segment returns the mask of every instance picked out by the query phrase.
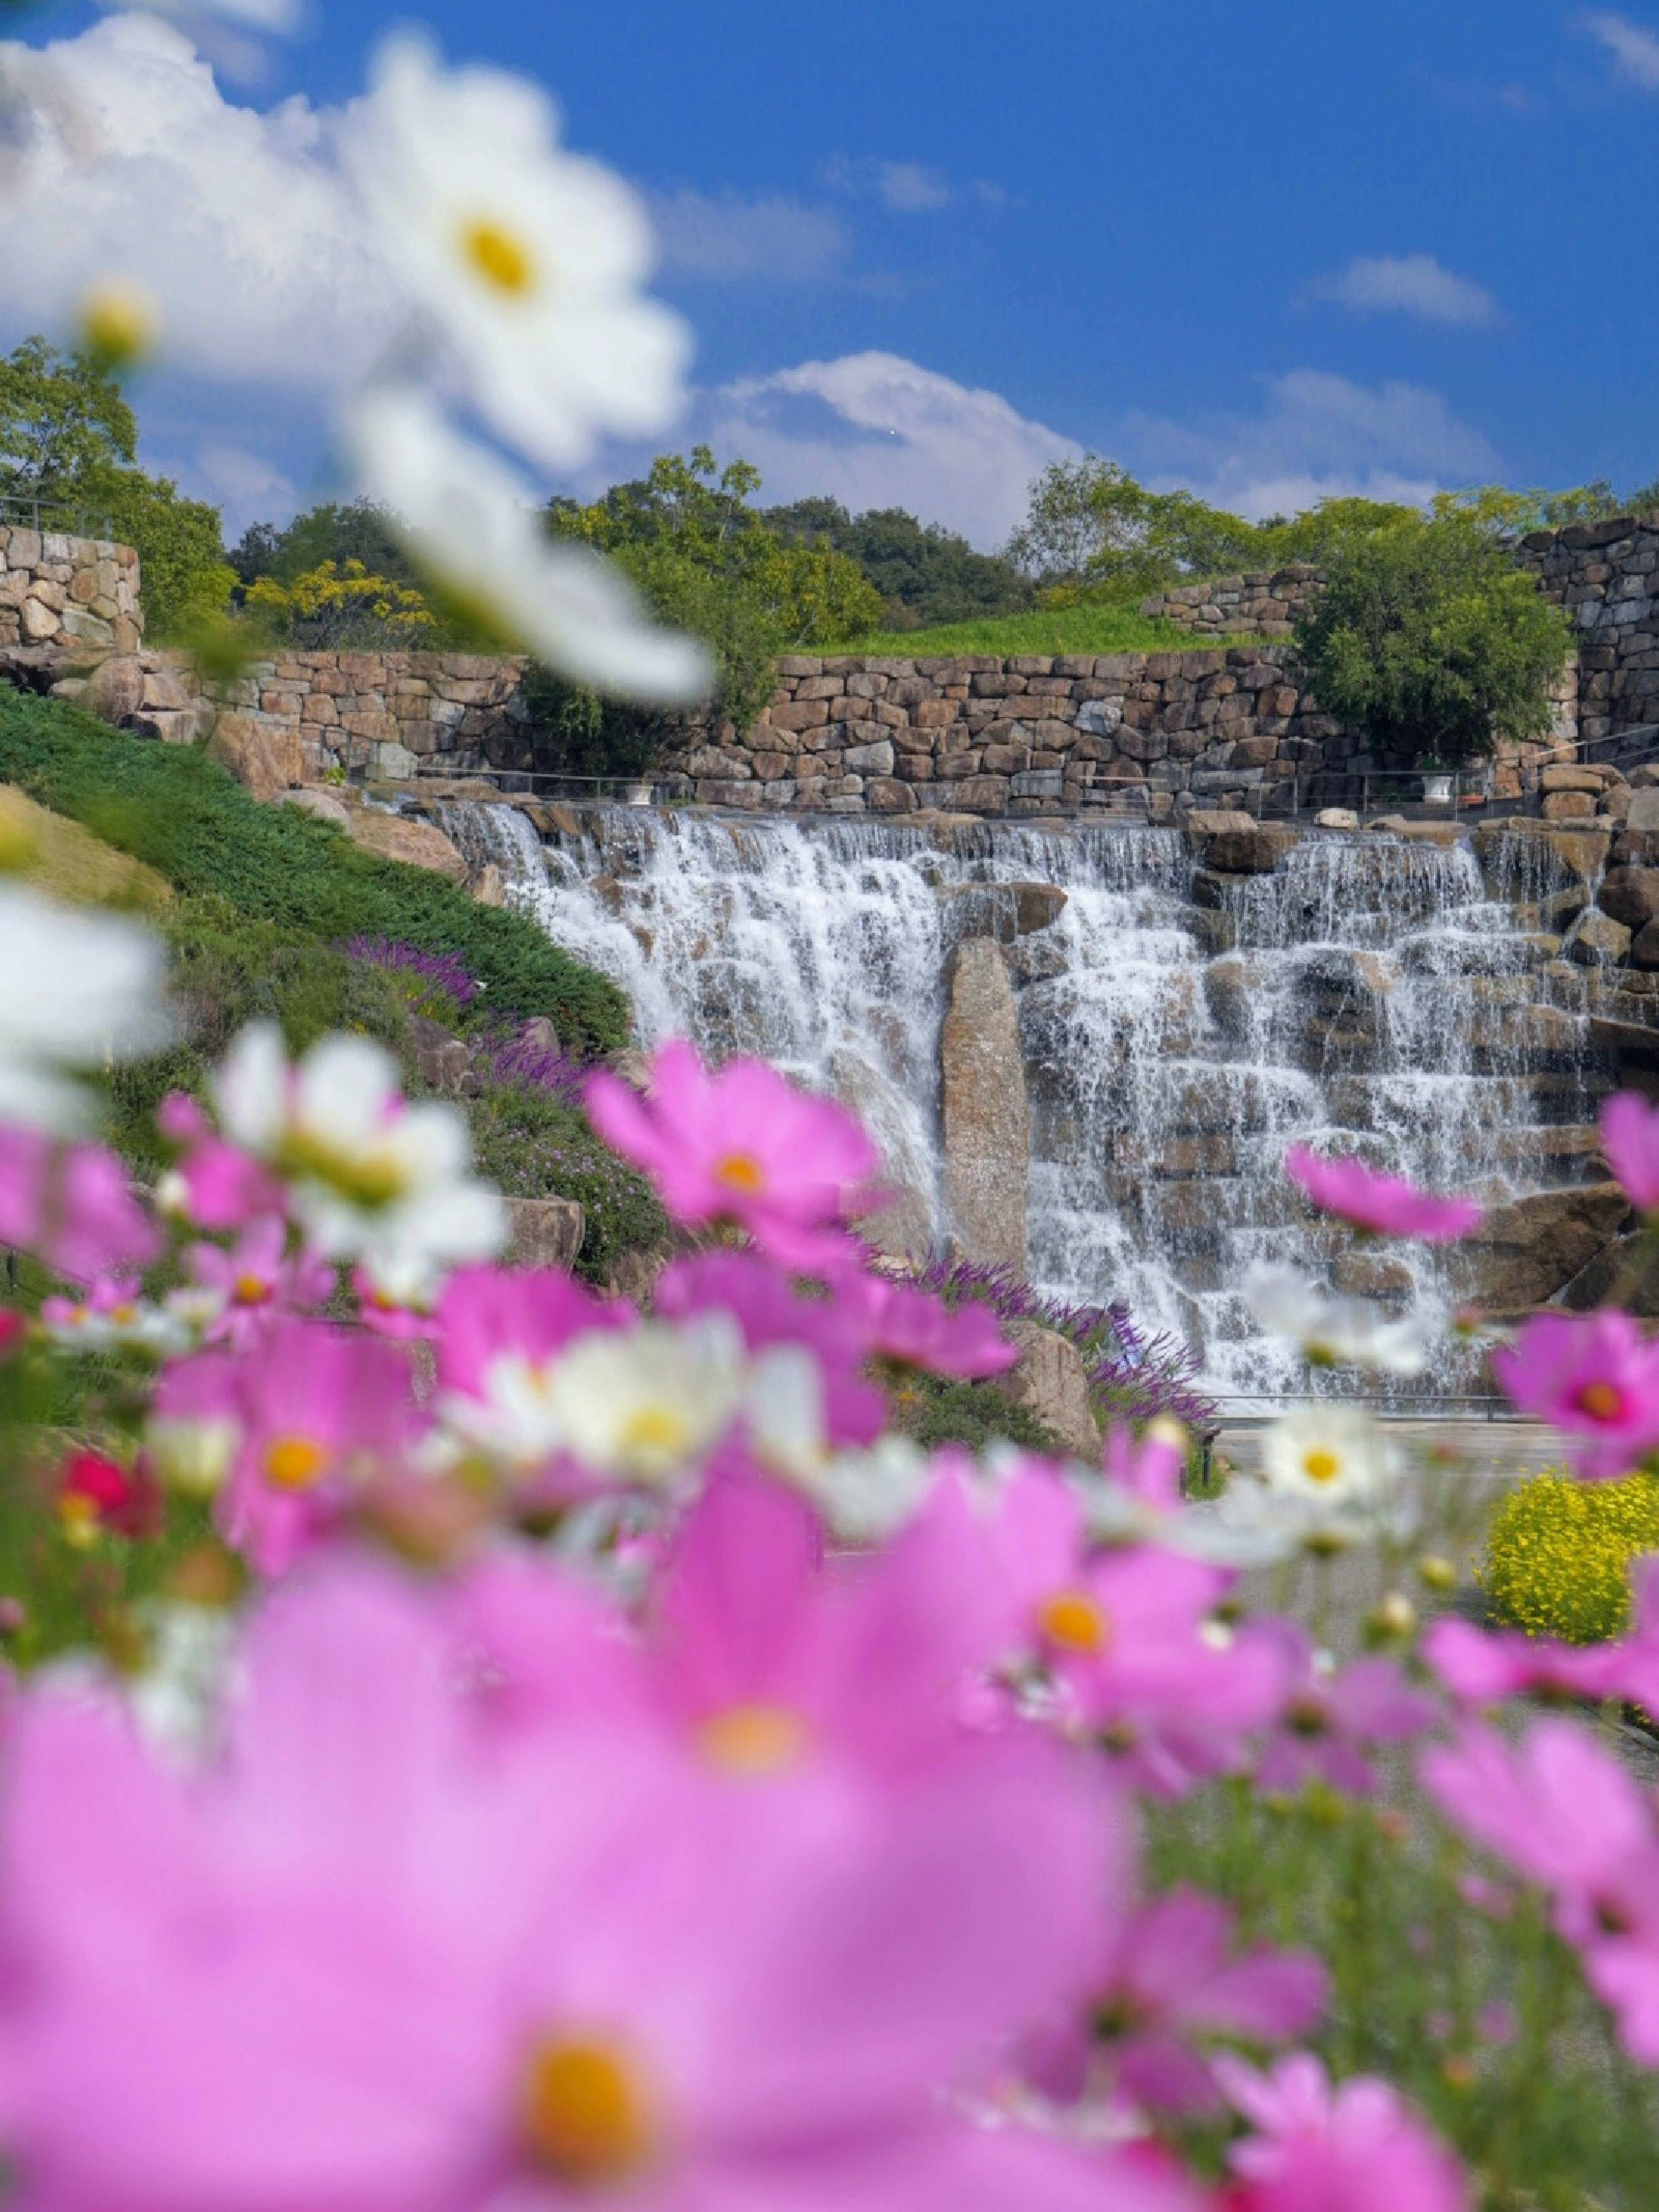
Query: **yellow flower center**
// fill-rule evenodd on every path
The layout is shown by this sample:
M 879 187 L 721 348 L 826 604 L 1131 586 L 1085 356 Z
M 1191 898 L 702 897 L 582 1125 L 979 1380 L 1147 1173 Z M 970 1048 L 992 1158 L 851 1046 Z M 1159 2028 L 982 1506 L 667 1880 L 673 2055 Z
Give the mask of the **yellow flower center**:
M 651 2142 L 647 2117 L 637 2080 L 620 2054 L 602 2042 L 551 2039 L 538 2045 L 532 2053 L 522 2088 L 521 2121 L 528 2148 L 537 2161 L 563 2183 L 577 2185 L 605 2183 L 625 2176 L 641 2163 Z
M 1619 1418 L 1623 1410 L 1623 1396 L 1615 1385 L 1605 1381 L 1587 1384 L 1577 1395 L 1577 1404 L 1579 1409 L 1591 1419 L 1602 1422 L 1611 1422 Z
M 746 1195 L 757 1194 L 764 1188 L 766 1178 L 762 1164 L 750 1153 L 736 1152 L 725 1156 L 716 1164 L 714 1171 L 715 1180 L 727 1188 Z
M 517 236 L 498 223 L 482 219 L 465 225 L 461 233 L 462 251 L 473 271 L 496 290 L 509 296 L 520 296 L 536 288 L 536 267 L 529 250 Z
M 690 1443 L 690 1430 L 683 1415 L 668 1405 L 656 1404 L 638 1407 L 623 1424 L 619 1442 L 624 1455 L 654 1460 L 673 1459 L 684 1455 Z
M 1103 1611 L 1085 1592 L 1070 1590 L 1056 1593 L 1043 1600 L 1038 1607 L 1037 1619 L 1042 1634 L 1048 1643 L 1060 1649 L 1086 1656 L 1096 1656 L 1104 1649 L 1109 1639 L 1109 1625 Z
M 100 1515 L 94 1499 L 78 1492 L 66 1492 L 59 1497 L 56 1504 L 64 1540 L 77 1548 L 88 1548 L 95 1540 L 100 1532 Z
M 1327 1448 L 1316 1448 L 1304 1455 L 1303 1471 L 1309 1480 L 1316 1484 L 1324 1485 L 1336 1479 L 1341 1471 L 1342 1462 L 1339 1454 Z
M 404 1162 L 392 1151 L 347 1151 L 336 1146 L 313 1129 L 290 1128 L 278 1151 L 276 1164 L 280 1170 L 308 1177 L 325 1184 L 350 1202 L 370 1209 L 390 1205 L 404 1194 L 410 1179 Z
M 701 1748 L 714 1765 L 732 1774 L 746 1778 L 774 1775 L 797 1763 L 805 1749 L 808 1734 L 799 1717 L 785 1708 L 764 1704 L 737 1705 L 708 1718 L 697 1732 Z
M 130 1303 L 122 1303 L 110 1310 L 109 1317 L 112 1323 L 118 1327 L 128 1327 L 137 1318 L 137 1309 Z
M 267 1445 L 264 1456 L 264 1471 L 268 1480 L 281 1489 L 302 1490 L 314 1483 L 327 1465 L 329 1456 L 325 1448 L 313 1438 L 295 1435 L 278 1437 Z
M 234 1292 L 234 1300 L 240 1305 L 252 1306 L 264 1304 L 270 1295 L 269 1287 L 262 1279 L 252 1273 L 244 1273 L 236 1279 Z

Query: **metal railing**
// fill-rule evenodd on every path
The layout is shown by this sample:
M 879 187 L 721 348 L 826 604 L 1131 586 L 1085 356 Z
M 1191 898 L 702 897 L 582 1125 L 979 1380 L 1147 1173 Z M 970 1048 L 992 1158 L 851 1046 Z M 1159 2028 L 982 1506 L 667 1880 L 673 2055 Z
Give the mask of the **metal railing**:
M 403 782 L 487 781 L 495 784 L 502 795 L 614 800 L 627 805 L 645 807 L 690 796 L 694 787 L 691 778 L 671 774 L 647 775 L 581 775 L 553 771 L 421 766 L 412 779 L 399 779 Z M 349 771 L 353 781 L 375 781 L 366 769 Z
M 1218 1427 L 1270 1423 L 1287 1407 L 1304 1405 L 1362 1404 L 1381 1419 L 1414 1420 L 1477 1420 L 1488 1424 L 1533 1425 L 1532 1417 L 1518 1413 L 1510 1400 L 1498 1393 L 1388 1393 L 1366 1395 L 1336 1392 L 1297 1392 L 1289 1390 L 1261 1394 L 1226 1393 L 1212 1399 Z
M 111 516 L 29 494 L 0 494 L 0 526 L 29 527 L 41 532 L 113 542 L 113 527 Z

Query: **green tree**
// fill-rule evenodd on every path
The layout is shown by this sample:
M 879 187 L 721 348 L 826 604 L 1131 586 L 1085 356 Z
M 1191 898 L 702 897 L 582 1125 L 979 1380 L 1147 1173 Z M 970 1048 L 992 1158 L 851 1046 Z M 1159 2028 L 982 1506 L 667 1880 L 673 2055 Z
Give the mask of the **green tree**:
M 1516 568 L 1488 514 L 1448 499 L 1431 518 L 1415 515 L 1339 546 L 1328 563 L 1328 588 L 1298 622 L 1297 635 L 1315 693 L 1326 711 L 1385 746 L 1450 765 L 1489 755 L 1498 740 L 1541 735 L 1550 720 L 1549 685 L 1567 661 L 1573 639 L 1566 617 L 1541 597 L 1533 577 Z
M 387 510 L 371 501 L 362 499 L 347 503 L 325 502 L 302 512 L 283 526 L 264 522 L 252 524 L 228 556 L 243 586 L 267 576 L 286 584 L 331 562 L 339 570 L 356 560 L 368 574 L 380 576 L 406 588 L 419 588 L 420 578 Z
M 820 542 L 852 558 L 884 601 L 880 620 L 886 629 L 902 629 L 1022 611 L 1034 601 L 1033 586 L 1005 556 L 979 553 L 965 538 L 936 525 L 925 525 L 902 507 L 875 508 L 855 516 L 833 498 L 815 497 L 764 511 L 763 520 L 788 542 Z
M 1261 533 L 1249 520 L 1209 506 L 1188 492 L 1156 493 L 1149 490 L 1118 464 L 1091 453 L 1079 461 L 1054 463 L 1031 487 L 1027 520 L 1008 541 L 1007 558 L 1051 593 L 1137 597 L 1182 577 L 1259 564 L 1264 555 Z
M 137 422 L 114 376 L 80 355 L 66 354 L 35 335 L 0 360 L 0 495 L 38 507 L 44 526 L 111 536 L 137 549 L 148 636 L 163 642 L 180 638 L 224 605 L 235 578 L 223 559 L 219 512 L 209 504 L 184 497 L 173 480 L 149 475 L 137 465 Z

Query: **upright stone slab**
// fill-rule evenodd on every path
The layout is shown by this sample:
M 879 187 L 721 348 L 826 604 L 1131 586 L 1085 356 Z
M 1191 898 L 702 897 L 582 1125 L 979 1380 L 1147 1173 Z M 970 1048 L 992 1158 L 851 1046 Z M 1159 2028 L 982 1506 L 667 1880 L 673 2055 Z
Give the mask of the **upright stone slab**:
M 943 1152 L 942 1188 L 946 1227 L 953 1249 L 975 1263 L 1006 1265 L 1024 1275 L 1028 1265 L 1027 1210 L 1029 1192 L 1030 1123 L 1015 998 L 1002 952 L 994 940 L 980 935 L 964 939 L 952 953 L 946 973 L 947 1002 L 939 1042 Z

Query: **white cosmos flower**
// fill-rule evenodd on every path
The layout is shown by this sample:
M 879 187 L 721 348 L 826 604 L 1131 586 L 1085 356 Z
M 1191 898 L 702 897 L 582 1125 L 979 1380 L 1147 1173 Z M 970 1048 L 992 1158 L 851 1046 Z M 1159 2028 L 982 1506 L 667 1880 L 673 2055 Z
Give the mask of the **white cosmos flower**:
M 711 665 L 702 647 L 653 623 L 625 578 L 588 548 L 550 538 L 540 523 L 533 489 L 492 452 L 454 430 L 434 400 L 413 387 L 397 386 L 372 390 L 355 403 L 343 428 L 356 478 L 367 496 L 388 508 L 424 569 L 463 605 L 477 607 L 527 649 L 576 681 L 648 703 L 685 704 L 707 695 Z
M 798 1468 L 792 1478 L 817 1509 L 833 1534 L 847 1543 L 884 1542 L 908 1524 L 924 1504 L 935 1477 L 928 1453 L 909 1437 L 889 1432 L 863 1451 L 843 1451 L 813 1466 Z
M 1247 1273 L 1240 1289 L 1246 1305 L 1261 1325 L 1299 1344 L 1309 1361 L 1322 1366 L 1359 1366 L 1411 1377 L 1421 1374 L 1427 1362 L 1427 1340 L 1415 1318 L 1390 1319 L 1370 1301 L 1331 1297 L 1293 1267 L 1258 1261 Z
M 1371 1540 L 1385 1530 L 1400 1536 L 1407 1533 L 1418 1510 L 1398 1451 L 1376 1420 L 1361 1407 L 1333 1401 L 1299 1408 L 1273 1424 L 1264 1433 L 1262 1479 L 1236 1478 L 1217 1506 L 1204 1512 L 1218 1547 L 1235 1546 L 1237 1559 L 1281 1555 L 1302 1547 L 1330 1549 Z
M 214 1078 L 214 1096 L 223 1132 L 234 1143 L 281 1174 L 289 1185 L 294 1213 L 313 1249 L 326 1258 L 360 1258 L 373 1273 L 449 1266 L 495 1255 L 507 1242 L 507 1216 L 500 1194 L 470 1176 L 471 1141 L 464 1114 L 447 1103 L 405 1102 L 391 1055 L 367 1039 L 335 1034 L 320 1040 L 290 1069 L 276 1026 L 259 1023 L 240 1034 Z
M 588 1468 L 621 1481 L 654 1486 L 668 1482 L 702 1455 L 725 1433 L 742 1407 L 750 1377 L 742 1331 L 730 1314 L 710 1310 L 680 1323 L 644 1321 L 630 1331 L 598 1330 L 578 1336 L 562 1351 L 552 1372 L 550 1393 L 562 1444 Z
M 219 1490 L 228 1474 L 241 1434 L 239 1425 L 229 1418 L 151 1414 L 145 1424 L 145 1443 L 161 1482 L 190 1497 L 210 1498 Z
M 165 959 L 161 944 L 149 931 L 124 918 L 62 906 L 15 880 L 0 880 L 0 1121 L 27 1124 L 62 1134 L 85 1128 L 93 1118 L 89 1095 L 71 1073 L 144 1052 L 164 1042 L 171 1029 L 163 999 Z
M 420 35 L 399 33 L 384 41 L 375 61 L 372 91 L 344 150 L 378 246 L 392 273 L 437 323 L 465 366 L 478 408 L 500 435 L 552 470 L 585 462 L 600 432 L 642 436 L 663 428 L 677 411 L 690 337 L 678 315 L 639 293 L 654 259 L 649 227 L 638 196 L 611 171 L 558 147 L 556 113 L 542 90 L 521 76 L 481 66 L 449 70 Z

